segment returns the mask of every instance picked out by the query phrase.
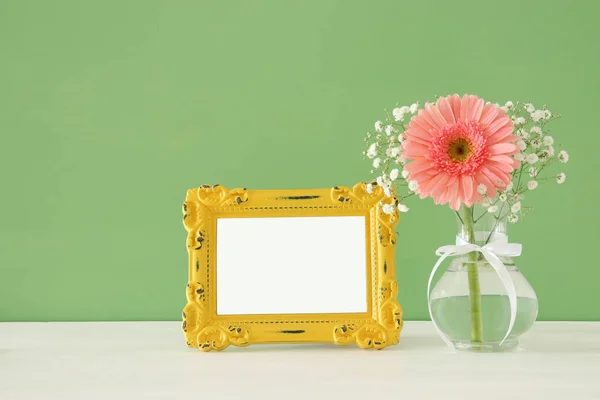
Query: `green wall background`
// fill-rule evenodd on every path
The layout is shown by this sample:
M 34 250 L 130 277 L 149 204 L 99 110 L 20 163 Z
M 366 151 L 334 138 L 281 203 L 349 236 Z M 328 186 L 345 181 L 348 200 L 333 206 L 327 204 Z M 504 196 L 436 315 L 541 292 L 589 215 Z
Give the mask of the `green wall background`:
M 598 210 L 598 112 L 600 57 L 600 3 L 595 1 L 281 1 L 53 1 L 1 1 L 0 6 L 0 169 L 2 176 L 0 203 L 0 321 L 95 320 L 178 320 L 185 301 L 187 255 L 180 208 L 187 189 L 207 182 L 260 189 L 344 186 L 369 178 L 369 163 L 362 158 L 363 136 L 383 114 L 383 108 L 453 93 L 473 93 L 492 101 L 520 100 L 547 105 L 564 117 L 554 124 L 554 136 L 570 151 L 571 161 L 564 169 L 569 178 L 562 187 L 548 185 L 527 198 L 537 209 L 511 232 L 511 239 L 525 245 L 519 264 L 540 297 L 540 320 L 600 320 L 598 260 L 593 254 L 600 242 Z M 401 302 L 407 319 L 427 319 L 425 288 L 438 245 L 452 243 L 455 230 L 453 213 L 428 201 L 414 201 L 399 226 L 397 266 Z

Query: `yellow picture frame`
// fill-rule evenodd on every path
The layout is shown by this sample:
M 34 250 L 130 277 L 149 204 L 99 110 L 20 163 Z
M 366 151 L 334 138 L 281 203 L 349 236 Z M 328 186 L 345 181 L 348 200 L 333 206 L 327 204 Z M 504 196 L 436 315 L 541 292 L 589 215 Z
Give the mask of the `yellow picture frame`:
M 183 208 L 183 220 L 187 233 L 187 247 L 189 255 L 189 278 L 186 291 L 187 303 L 183 311 L 183 331 L 187 345 L 205 351 L 222 350 L 230 345 L 239 346 L 262 343 L 333 343 L 339 345 L 355 344 L 362 348 L 380 349 L 398 343 L 402 324 L 402 309 L 396 298 L 398 290 L 395 275 L 395 253 L 396 236 L 395 227 L 399 219 L 397 208 L 390 214 L 383 213 L 382 202 L 395 205 L 395 198 L 385 197 L 381 187 L 374 185 L 371 193 L 367 192 L 366 184 L 360 183 L 352 187 L 337 187 L 326 189 L 268 190 L 228 189 L 219 185 L 205 185 L 188 191 Z M 294 216 L 365 216 L 367 224 L 365 244 L 369 260 L 366 266 L 368 276 L 367 313 L 325 314 L 216 315 L 215 264 L 216 218 L 296 217 Z

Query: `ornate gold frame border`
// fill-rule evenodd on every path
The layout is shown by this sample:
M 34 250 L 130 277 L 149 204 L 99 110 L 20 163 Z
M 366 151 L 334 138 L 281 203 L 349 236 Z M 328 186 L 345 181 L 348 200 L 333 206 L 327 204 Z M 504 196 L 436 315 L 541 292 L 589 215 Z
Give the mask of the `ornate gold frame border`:
M 330 189 L 266 190 L 228 189 L 219 185 L 203 185 L 198 188 L 189 190 L 183 208 L 183 222 L 188 233 L 187 246 L 189 257 L 189 280 L 186 291 L 187 303 L 183 311 L 183 330 L 188 346 L 198 348 L 204 351 L 221 350 L 230 345 L 241 346 L 258 343 L 328 342 L 343 345 L 355 343 L 362 348 L 380 348 L 398 343 L 402 323 L 402 310 L 396 299 L 397 291 L 394 257 L 396 238 L 395 227 L 399 219 L 398 210 L 391 214 L 382 213 L 381 200 L 394 204 L 395 199 L 385 197 L 381 187 L 375 186 L 373 192 L 368 194 L 364 182 L 351 187 L 335 187 Z M 237 217 L 349 216 L 364 215 L 367 223 L 366 248 L 369 256 L 368 275 L 370 284 L 368 291 L 368 309 L 366 313 L 324 314 L 240 315 L 216 315 L 215 269 L 216 221 L 218 217 Z

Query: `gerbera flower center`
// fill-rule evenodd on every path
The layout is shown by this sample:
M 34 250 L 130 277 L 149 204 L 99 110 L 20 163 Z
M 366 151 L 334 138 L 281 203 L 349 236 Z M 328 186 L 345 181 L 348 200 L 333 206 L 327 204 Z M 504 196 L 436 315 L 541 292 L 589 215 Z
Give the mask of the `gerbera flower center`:
M 472 152 L 470 144 L 468 140 L 464 138 L 458 138 L 458 139 L 450 143 L 448 149 L 448 156 L 452 159 L 456 161 L 462 161 L 468 158 Z
M 436 169 L 444 171 L 450 175 L 473 175 L 488 156 L 488 151 L 486 147 L 486 141 L 483 131 L 477 122 L 471 121 L 460 121 L 452 125 L 448 125 L 440 129 L 438 136 L 432 142 L 431 152 L 432 164 Z

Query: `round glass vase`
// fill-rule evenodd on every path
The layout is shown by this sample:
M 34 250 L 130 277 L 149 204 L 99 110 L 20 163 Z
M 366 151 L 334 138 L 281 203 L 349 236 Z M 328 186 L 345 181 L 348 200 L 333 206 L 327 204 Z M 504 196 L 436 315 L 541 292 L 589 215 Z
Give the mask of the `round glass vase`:
M 508 297 L 504 285 L 495 271 L 478 251 L 459 256 L 448 257 L 451 261 L 450 266 L 433 288 L 430 297 L 431 316 L 442 332 L 452 343 L 456 349 L 483 352 L 493 352 L 508 351 L 517 348 L 519 337 L 530 329 L 536 320 L 538 312 L 538 301 L 535 292 L 524 276 L 516 267 L 513 258 L 499 257 L 507 269 L 514 283 L 517 295 L 517 313 L 514 325 L 508 337 L 502 342 L 509 327 L 511 311 Z M 458 228 L 457 243 L 473 243 L 481 246 L 496 241 L 508 242 L 506 214 L 501 217 L 487 212 L 486 208 L 479 206 L 468 208 L 463 206 L 457 213 Z

